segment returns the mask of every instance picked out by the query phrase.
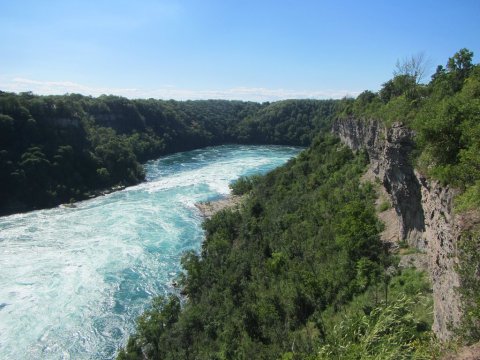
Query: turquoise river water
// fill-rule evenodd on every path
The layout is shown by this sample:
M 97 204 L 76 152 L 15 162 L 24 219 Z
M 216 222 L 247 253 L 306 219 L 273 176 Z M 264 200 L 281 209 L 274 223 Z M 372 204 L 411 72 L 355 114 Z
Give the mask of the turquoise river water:
M 0 217 L 0 359 L 112 359 L 133 330 L 136 318 L 149 304 L 152 297 L 172 291 L 172 283 L 181 270 L 180 259 L 184 250 L 200 250 L 203 233 L 201 226 L 202 219 L 194 204 L 200 201 L 212 200 L 229 193 L 228 184 L 240 176 L 266 172 L 284 163 L 299 152 L 300 148 L 275 146 L 251 146 L 229 145 L 186 152 L 164 157 L 146 164 L 147 182 L 115 193 L 78 203 L 76 208 L 58 208 Z

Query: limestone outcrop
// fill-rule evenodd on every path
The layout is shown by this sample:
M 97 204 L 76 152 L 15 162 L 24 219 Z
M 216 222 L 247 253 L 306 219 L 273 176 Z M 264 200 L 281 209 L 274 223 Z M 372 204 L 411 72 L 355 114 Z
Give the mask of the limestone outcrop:
M 367 153 L 370 161 L 369 170 L 382 184 L 389 196 L 396 213 L 397 239 L 405 241 L 410 245 L 427 253 L 430 275 L 433 287 L 434 307 L 434 319 L 433 330 L 439 338 L 445 340 L 450 338 L 452 334 L 451 330 L 460 321 L 460 300 L 455 288 L 459 286 L 459 277 L 455 270 L 457 259 L 457 243 L 461 229 L 452 208 L 455 190 L 436 181 L 427 178 L 414 169 L 411 157 L 414 144 L 412 130 L 400 123 L 395 123 L 390 127 L 386 127 L 380 121 L 349 118 L 336 120 L 333 125 L 332 132 L 339 137 L 343 143 L 356 151 L 364 149 Z

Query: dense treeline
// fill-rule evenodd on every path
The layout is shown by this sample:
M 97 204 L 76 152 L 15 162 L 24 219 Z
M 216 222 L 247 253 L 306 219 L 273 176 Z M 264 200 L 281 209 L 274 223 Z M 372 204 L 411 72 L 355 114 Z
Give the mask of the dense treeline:
M 380 91 L 376 93 L 365 91 L 354 100 L 343 100 L 343 116 L 350 116 L 383 119 L 388 123 L 400 120 L 416 131 L 416 140 L 418 151 L 416 162 L 418 169 L 428 175 L 450 184 L 462 190 L 463 194 L 457 198 L 457 209 L 466 210 L 480 207 L 480 65 L 472 63 L 473 53 L 467 49 L 462 49 L 449 58 L 445 67 L 439 64 L 429 83 L 420 84 L 420 75 L 425 71 L 423 59 L 415 56 L 398 64 L 394 78 L 384 83 Z
M 225 210 L 204 223 L 207 236 L 200 254 L 188 253 L 182 262 L 186 272 L 179 283 L 187 300 L 182 309 L 180 299 L 175 296 L 155 300 L 152 308 L 139 319 L 136 334 L 131 337 L 125 350 L 120 351 L 119 359 L 225 359 L 277 359 L 356 358 L 360 354 L 374 358 L 407 358 L 425 353 L 429 345 L 430 301 L 418 294 L 427 294 L 429 286 L 417 272 L 397 273 L 379 238 L 382 226 L 377 219 L 374 206 L 375 191 L 372 184 L 359 182 L 367 161 L 363 154 L 355 156 L 334 138 L 317 138 L 312 146 L 286 165 L 262 177 L 240 180 L 233 188 L 235 193 L 249 193 L 240 211 Z M 383 332 L 380 339 L 374 335 L 379 329 Z
M 96 191 L 118 185 L 132 185 L 144 179 L 144 172 L 140 163 L 167 153 L 226 143 L 277 144 L 308 145 L 316 131 L 326 126 L 335 113 L 336 101 L 293 100 L 270 104 L 261 104 L 250 102 L 213 100 L 203 101 L 191 101 L 131 100 L 114 96 L 88 97 L 76 94 L 60 96 L 36 96 L 29 93 L 16 94 L 0 92 L 0 209 L 0 213 L 5 213 L 55 205 L 92 196 Z

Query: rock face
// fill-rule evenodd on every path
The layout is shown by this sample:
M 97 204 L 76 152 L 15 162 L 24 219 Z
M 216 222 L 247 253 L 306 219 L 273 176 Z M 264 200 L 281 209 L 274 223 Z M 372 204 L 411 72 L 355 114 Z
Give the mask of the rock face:
M 333 132 L 347 145 L 354 150 L 366 149 L 370 160 L 370 169 L 382 183 L 388 193 L 399 218 L 399 238 L 407 240 L 410 245 L 423 249 L 425 245 L 422 236 L 425 230 L 424 214 L 421 202 L 422 202 L 421 186 L 415 174 L 410 159 L 410 154 L 413 147 L 412 132 L 400 123 L 394 124 L 389 130 L 376 121 L 362 121 L 350 118 L 343 120 L 339 120 L 334 123 Z
M 429 259 L 429 268 L 432 280 L 434 300 L 434 322 L 433 329 L 440 339 L 447 340 L 451 335 L 450 328 L 456 326 L 461 317 L 460 306 L 460 300 L 456 290 L 460 284 L 458 274 L 454 271 L 457 263 L 457 242 L 461 230 L 458 222 L 452 211 L 454 191 L 448 187 L 444 187 L 437 181 L 428 180 L 416 172 L 417 177 L 421 183 L 422 201 L 425 217 L 425 231 L 424 236 L 428 245 L 427 252 Z
M 445 340 L 451 337 L 451 327 L 457 325 L 460 318 L 460 301 L 455 289 L 459 284 L 459 278 L 455 270 L 457 260 L 456 246 L 460 231 L 452 211 L 452 203 L 455 192 L 448 187 L 443 187 L 438 182 L 427 179 L 414 170 L 410 157 L 413 146 L 413 132 L 401 123 L 396 123 L 389 129 L 377 121 L 348 118 L 335 121 L 332 130 L 345 144 L 354 150 L 366 150 L 370 160 L 370 171 L 380 180 L 390 197 L 398 219 L 398 240 L 403 240 L 427 253 L 430 273 L 433 285 L 434 309 L 434 322 L 433 329 L 438 338 Z

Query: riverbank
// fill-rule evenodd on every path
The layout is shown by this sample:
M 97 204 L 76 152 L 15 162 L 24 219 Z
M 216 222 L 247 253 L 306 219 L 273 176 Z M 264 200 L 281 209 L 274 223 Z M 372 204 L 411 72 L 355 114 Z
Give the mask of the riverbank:
M 79 195 L 75 198 L 71 198 L 69 202 L 64 199 L 58 199 L 54 201 L 48 205 L 38 207 L 36 206 L 30 206 L 22 202 L 16 202 L 12 204 L 9 204 L 0 209 L 0 217 L 2 217 L 17 214 L 21 214 L 39 210 L 57 208 L 55 207 L 70 208 L 74 208 L 76 207 L 75 203 L 86 200 L 91 199 L 98 197 L 103 196 L 119 191 L 123 190 L 128 186 L 124 185 L 117 185 L 105 188 L 96 190 L 92 190 L 84 194 Z M 128 185 L 129 186 L 134 186 L 142 182 L 137 183 Z
M 194 204 L 199 210 L 202 216 L 207 219 L 211 218 L 213 215 L 222 210 L 230 208 L 238 208 L 243 201 L 245 196 L 232 195 L 228 195 L 226 198 L 222 198 L 214 201 L 202 202 Z

